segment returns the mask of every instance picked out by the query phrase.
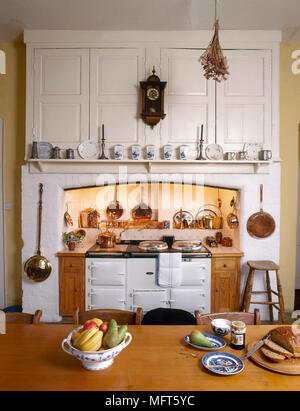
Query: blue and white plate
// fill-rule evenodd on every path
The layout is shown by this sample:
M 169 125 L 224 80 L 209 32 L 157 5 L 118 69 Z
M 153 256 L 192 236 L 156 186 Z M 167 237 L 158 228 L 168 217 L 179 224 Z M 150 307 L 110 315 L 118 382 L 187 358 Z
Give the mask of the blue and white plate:
M 223 352 L 215 352 L 206 354 L 202 358 L 202 363 L 204 367 L 208 369 L 208 370 L 217 374 L 229 376 L 227 375 L 234 375 L 240 372 L 244 369 L 244 364 L 242 360 L 234 355 L 229 353 Z
M 213 343 L 213 347 L 207 347 L 199 345 L 192 344 L 190 341 L 189 335 L 186 335 L 184 339 L 186 343 L 196 348 L 205 350 L 209 351 L 213 351 L 218 350 L 225 347 L 226 346 L 226 342 L 221 338 L 210 334 L 204 333 L 202 334 L 207 338 Z

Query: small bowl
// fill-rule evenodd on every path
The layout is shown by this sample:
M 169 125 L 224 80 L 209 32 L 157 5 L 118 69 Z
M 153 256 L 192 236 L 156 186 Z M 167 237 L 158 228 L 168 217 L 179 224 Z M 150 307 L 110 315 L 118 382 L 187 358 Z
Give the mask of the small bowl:
M 231 321 L 226 319 L 215 319 L 211 321 L 211 326 L 215 334 L 221 337 L 224 337 L 230 333 L 231 329 Z
M 117 346 L 107 350 L 94 352 L 88 351 L 82 351 L 78 350 L 72 346 L 71 338 L 74 333 L 79 331 L 83 327 L 79 327 L 70 333 L 67 338 L 62 341 L 62 349 L 68 354 L 73 356 L 82 362 L 83 367 L 89 370 L 101 370 L 105 369 L 109 367 L 113 364 L 115 358 L 126 346 L 130 344 L 132 337 L 130 333 L 126 333 L 124 340 Z M 65 344 L 67 343 L 68 347 Z

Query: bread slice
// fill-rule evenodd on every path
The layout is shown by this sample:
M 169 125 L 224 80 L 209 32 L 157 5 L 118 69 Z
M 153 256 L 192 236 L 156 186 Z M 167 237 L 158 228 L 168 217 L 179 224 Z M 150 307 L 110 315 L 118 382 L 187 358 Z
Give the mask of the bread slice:
M 263 347 L 261 350 L 265 357 L 272 361 L 273 362 L 279 362 L 284 361 L 286 357 L 282 355 L 276 353 L 270 350 Z
M 265 339 L 267 340 L 264 340 L 264 343 L 267 348 L 276 353 L 284 356 L 288 358 L 290 358 L 294 355 L 293 354 L 281 346 L 277 344 L 269 339 Z

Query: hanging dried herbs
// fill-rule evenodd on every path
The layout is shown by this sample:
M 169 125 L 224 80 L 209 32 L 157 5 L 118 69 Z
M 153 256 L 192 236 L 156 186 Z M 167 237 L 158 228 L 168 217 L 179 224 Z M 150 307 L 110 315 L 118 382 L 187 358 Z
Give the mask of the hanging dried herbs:
M 201 57 L 200 56 L 200 61 L 203 67 L 204 71 L 204 75 L 206 79 L 213 79 L 218 82 L 222 80 L 226 80 L 228 78 L 225 76 L 229 75 L 227 59 L 223 54 L 222 49 L 220 45 L 219 38 L 219 32 L 220 28 L 218 19 L 215 23 L 215 30 L 213 38 L 210 43 L 208 47 Z

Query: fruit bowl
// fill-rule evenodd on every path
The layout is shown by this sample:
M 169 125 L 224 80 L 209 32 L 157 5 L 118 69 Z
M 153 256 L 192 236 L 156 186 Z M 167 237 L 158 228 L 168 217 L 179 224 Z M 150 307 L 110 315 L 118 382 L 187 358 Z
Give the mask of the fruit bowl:
M 127 332 L 123 341 L 118 345 L 112 348 L 102 351 L 80 351 L 73 347 L 71 340 L 73 334 L 79 331 L 83 327 L 79 327 L 70 333 L 67 338 L 62 341 L 62 349 L 68 354 L 73 356 L 82 362 L 83 367 L 89 370 L 101 370 L 105 369 L 109 367 L 113 364 L 115 358 L 125 347 L 129 345 L 132 339 L 131 334 Z

